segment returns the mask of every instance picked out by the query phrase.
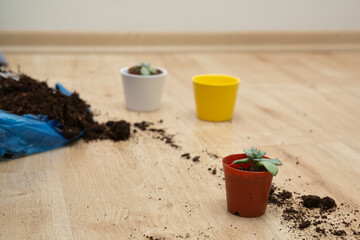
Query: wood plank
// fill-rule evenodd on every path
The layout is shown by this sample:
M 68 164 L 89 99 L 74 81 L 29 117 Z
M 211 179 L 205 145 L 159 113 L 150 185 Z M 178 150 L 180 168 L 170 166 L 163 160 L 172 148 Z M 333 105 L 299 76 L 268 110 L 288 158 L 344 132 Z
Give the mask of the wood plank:
M 58 177 L 57 172 L 52 172 L 33 171 L 29 172 L 0 173 L 1 196 L 0 211 L 2 216 L 0 217 L 1 233 L 1 238 L 8 239 L 72 239 L 72 235 L 70 223 L 61 184 Z

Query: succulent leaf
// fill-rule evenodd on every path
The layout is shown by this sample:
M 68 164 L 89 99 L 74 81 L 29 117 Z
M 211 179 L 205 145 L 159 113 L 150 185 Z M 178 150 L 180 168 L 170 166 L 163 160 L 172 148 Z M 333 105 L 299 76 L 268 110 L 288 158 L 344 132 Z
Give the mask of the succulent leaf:
M 141 75 L 150 75 L 150 71 L 147 69 L 149 68 L 147 68 L 143 66 L 142 66 L 140 70 Z
M 157 73 L 157 69 L 155 67 L 149 66 L 148 68 L 151 73 L 156 74 Z
M 128 70 L 131 72 L 137 72 L 138 75 L 139 71 L 141 75 L 147 75 L 156 74 L 158 73 L 158 69 L 156 68 L 151 66 L 150 63 L 146 62 L 142 62 L 137 64 L 133 67 Z
M 263 158 L 260 160 L 270 162 L 278 166 L 281 166 L 282 164 L 282 162 L 278 159 L 269 159 Z
M 245 154 L 249 157 L 252 157 L 251 153 L 251 149 L 244 149 Z
M 266 152 L 257 149 L 253 147 L 249 148 L 251 149 L 244 149 L 245 155 L 246 153 L 247 158 L 233 161 L 233 164 L 239 164 L 251 162 L 253 163 L 250 168 L 250 171 L 258 171 L 258 169 L 262 166 L 263 166 L 274 176 L 276 176 L 278 171 L 278 167 L 276 166 L 281 166 L 282 164 L 280 160 L 278 159 L 270 159 L 264 158 L 266 154 Z
M 259 150 L 258 158 L 263 158 L 266 154 L 267 153 Z
M 264 166 L 273 176 L 276 176 L 278 172 L 278 167 L 274 164 L 270 162 L 266 161 L 261 161 L 257 164 Z
M 241 164 L 250 162 L 250 159 L 248 158 L 244 158 L 246 159 L 242 159 L 233 161 L 233 164 Z

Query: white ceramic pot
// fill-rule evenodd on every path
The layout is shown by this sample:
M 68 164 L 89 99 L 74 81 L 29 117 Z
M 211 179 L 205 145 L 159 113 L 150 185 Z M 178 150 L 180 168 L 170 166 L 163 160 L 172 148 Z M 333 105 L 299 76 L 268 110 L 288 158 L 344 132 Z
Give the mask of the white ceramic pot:
M 163 72 L 161 74 L 151 75 L 142 75 L 130 74 L 128 71 L 129 67 L 125 67 L 120 70 L 122 77 L 124 92 L 125 96 L 126 108 L 130 110 L 142 112 L 154 111 L 160 108 L 162 93 L 165 77 L 167 75 L 167 71 L 164 68 L 155 67 Z

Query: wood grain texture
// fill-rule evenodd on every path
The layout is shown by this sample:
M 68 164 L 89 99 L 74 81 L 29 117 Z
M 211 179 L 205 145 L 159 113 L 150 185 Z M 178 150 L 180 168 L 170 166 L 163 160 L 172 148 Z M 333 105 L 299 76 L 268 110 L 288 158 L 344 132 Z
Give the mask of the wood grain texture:
M 7 52 L 76 52 L 96 53 L 133 52 L 167 52 L 172 51 L 176 52 L 191 51 L 232 51 L 236 50 L 249 51 L 281 51 L 290 50 L 294 51 L 305 50 L 349 50 L 360 49 L 360 31 L 344 31 L 282 32 L 150 32 L 72 32 L 50 31 L 0 31 L 0 32 L 0 47 Z
M 144 120 L 156 122 L 155 126 L 175 135 L 174 139 L 183 149 L 176 150 L 154 138 L 152 134 L 140 131 L 132 135 L 129 141 L 115 143 L 108 141 L 85 143 L 81 140 L 71 145 L 55 150 L 18 159 L 0 162 L 0 239 L 145 239 L 144 235 L 174 239 L 187 236 L 191 239 L 296 239 L 297 235 L 290 232 L 281 223 L 281 211 L 269 205 L 266 215 L 255 219 L 240 218 L 227 213 L 221 160 L 210 157 L 208 152 L 222 156 L 240 152 L 244 148 L 254 146 L 268 152 L 268 156 L 280 158 L 284 163 L 274 181 L 276 185 L 302 193 L 332 196 L 338 203 L 346 202 L 354 209 L 360 206 L 360 93 L 360 52 L 326 52 L 271 53 L 209 52 L 106 54 L 4 54 L 12 68 L 21 67 L 21 71 L 41 80 L 47 80 L 50 85 L 60 82 L 70 90 L 79 92 L 81 97 L 91 104 L 93 110 L 102 112 L 96 120 L 125 119 L 133 123 Z M 196 116 L 191 76 L 203 73 L 222 73 L 237 76 L 242 79 L 239 89 L 234 115 L 231 122 L 214 123 L 198 120 Z M 168 71 L 161 110 L 150 113 L 137 113 L 126 110 L 119 69 L 141 61 L 150 61 L 153 65 L 165 67 Z M 180 158 L 183 153 L 200 156 L 200 163 Z M 218 171 L 214 176 L 208 171 L 208 167 L 216 167 Z

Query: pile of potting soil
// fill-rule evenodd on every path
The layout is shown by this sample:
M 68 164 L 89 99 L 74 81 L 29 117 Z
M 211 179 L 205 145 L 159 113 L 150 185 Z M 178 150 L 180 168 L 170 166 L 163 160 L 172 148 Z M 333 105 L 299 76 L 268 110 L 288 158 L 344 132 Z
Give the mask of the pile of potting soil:
M 343 239 L 360 239 L 360 231 L 358 230 L 360 226 L 360 222 L 357 221 L 358 210 L 348 210 L 349 206 L 343 203 L 338 206 L 335 201 L 335 200 L 328 196 L 322 198 L 316 195 L 302 195 L 272 186 L 269 198 L 269 204 L 280 210 L 282 219 L 281 223 L 287 229 L 301 239 L 310 237 L 312 239 L 339 237 Z
M 85 131 L 84 138 L 85 141 L 109 139 L 114 141 L 127 140 L 130 135 L 130 123 L 123 121 L 111 121 L 101 124 L 93 120 L 93 114 L 88 110 L 92 108 L 85 101 L 80 98 L 78 93 L 74 92 L 69 96 L 62 94 L 58 88 L 53 89 L 48 87 L 47 83 L 38 81 L 26 75 L 19 73 L 14 73 L 8 70 L 0 69 L 0 109 L 12 113 L 22 116 L 26 114 L 41 115 L 46 115 L 50 120 L 55 119 L 63 125 L 62 134 L 65 138 L 71 139 L 77 136 L 83 131 Z

